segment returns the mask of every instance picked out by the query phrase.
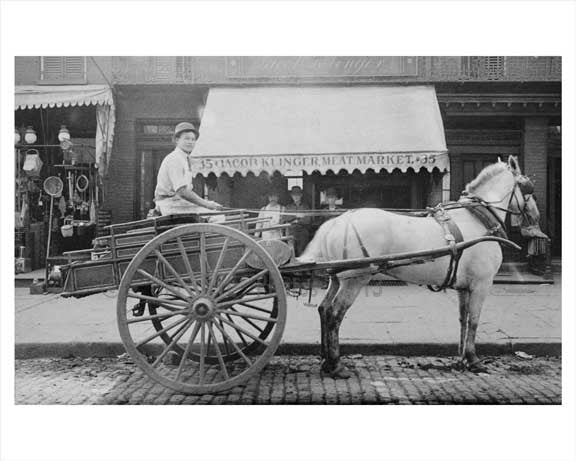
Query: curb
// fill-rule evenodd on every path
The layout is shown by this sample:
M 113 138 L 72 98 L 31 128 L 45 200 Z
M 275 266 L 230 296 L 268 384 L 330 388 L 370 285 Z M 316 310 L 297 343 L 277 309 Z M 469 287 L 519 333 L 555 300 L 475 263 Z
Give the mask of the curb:
M 29 343 L 15 344 L 15 359 L 54 358 L 97 358 L 116 357 L 126 352 L 122 343 Z M 428 356 L 458 356 L 458 345 L 454 343 L 415 343 L 393 344 L 372 344 L 346 343 L 340 345 L 341 355 L 361 354 L 368 355 Z M 509 355 L 517 351 L 522 351 L 528 354 L 538 356 L 561 356 L 562 348 L 561 343 L 552 343 L 535 342 L 531 343 L 476 343 L 478 355 L 485 356 Z M 320 344 L 305 343 L 284 343 L 279 346 L 276 355 L 320 355 Z M 152 346 L 150 353 L 161 346 L 160 345 L 156 347 Z

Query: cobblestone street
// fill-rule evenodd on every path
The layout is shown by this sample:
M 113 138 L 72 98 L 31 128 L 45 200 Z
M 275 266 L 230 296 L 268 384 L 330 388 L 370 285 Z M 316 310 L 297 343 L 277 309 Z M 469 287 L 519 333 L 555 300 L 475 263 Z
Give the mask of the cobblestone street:
M 512 356 L 486 357 L 483 362 L 488 366 L 489 373 L 475 374 L 458 370 L 454 359 L 445 357 L 410 357 L 367 355 L 351 355 L 342 360 L 354 374 L 349 380 L 337 380 L 321 375 L 319 358 L 315 356 L 276 356 L 258 377 L 225 393 L 196 396 L 179 394 L 154 383 L 127 359 L 29 359 L 16 361 L 15 388 L 15 400 L 17 404 L 147 404 L 153 405 L 177 404 L 561 404 L 561 358 L 537 357 L 529 359 Z

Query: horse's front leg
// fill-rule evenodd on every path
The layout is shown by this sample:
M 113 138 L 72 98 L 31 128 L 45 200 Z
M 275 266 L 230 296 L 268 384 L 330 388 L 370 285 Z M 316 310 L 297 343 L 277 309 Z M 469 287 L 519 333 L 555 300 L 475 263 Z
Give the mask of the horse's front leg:
M 321 343 L 321 359 L 326 361 L 327 355 L 327 326 L 327 311 L 331 306 L 338 291 L 340 285 L 338 277 L 335 275 L 331 274 L 327 291 L 323 299 L 318 308 L 318 311 L 320 319 Z
M 471 371 L 478 372 L 484 372 L 488 370 L 483 366 L 475 351 L 475 339 L 482 307 L 489 291 L 490 284 L 483 284 L 470 290 L 469 301 L 469 307 L 467 327 L 467 332 L 465 340 L 465 344 L 464 355 L 468 363 L 468 367 Z

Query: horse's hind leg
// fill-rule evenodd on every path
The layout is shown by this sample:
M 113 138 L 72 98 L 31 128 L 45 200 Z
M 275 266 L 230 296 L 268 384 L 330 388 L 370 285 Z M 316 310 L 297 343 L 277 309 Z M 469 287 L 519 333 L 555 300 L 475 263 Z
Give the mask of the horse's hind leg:
M 458 352 L 461 362 L 464 363 L 465 361 L 465 343 L 467 334 L 467 330 L 469 307 L 470 292 L 467 290 L 458 290 L 459 310 L 460 336 L 459 347 Z
M 320 318 L 321 340 L 321 356 L 322 360 L 326 360 L 327 356 L 326 348 L 327 346 L 327 340 L 326 335 L 327 331 L 326 320 L 326 312 L 328 308 L 332 305 L 335 296 L 338 291 L 340 284 L 338 277 L 334 274 L 330 274 L 330 278 L 328 288 L 324 298 L 318 307 L 318 311 Z
M 342 321 L 348 309 L 356 299 L 362 287 L 366 285 L 372 276 L 369 274 L 362 276 L 340 280 L 340 287 L 332 304 L 328 306 L 325 311 L 326 319 L 326 331 L 325 335 L 326 341 L 326 355 L 322 367 L 322 371 L 328 373 L 335 378 L 348 378 L 352 375 L 340 362 L 339 339 L 339 329 Z
M 482 364 L 476 354 L 475 347 L 475 339 L 480 316 L 483 304 L 488 294 L 490 285 L 488 284 L 483 284 L 470 289 L 469 304 L 469 308 L 467 328 L 467 332 L 465 340 L 465 349 L 464 354 L 468 364 L 468 368 L 472 371 L 479 372 L 486 371 L 486 369 Z

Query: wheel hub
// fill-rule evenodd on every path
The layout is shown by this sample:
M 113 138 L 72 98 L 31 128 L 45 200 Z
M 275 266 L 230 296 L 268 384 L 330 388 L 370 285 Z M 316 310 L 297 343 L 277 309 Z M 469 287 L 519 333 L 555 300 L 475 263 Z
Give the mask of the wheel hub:
M 192 303 L 192 307 L 191 311 L 197 318 L 202 319 L 206 319 L 211 318 L 214 314 L 215 310 L 215 306 L 213 302 L 208 298 L 202 297 L 197 299 Z

